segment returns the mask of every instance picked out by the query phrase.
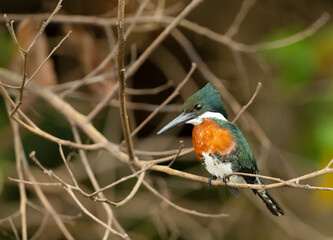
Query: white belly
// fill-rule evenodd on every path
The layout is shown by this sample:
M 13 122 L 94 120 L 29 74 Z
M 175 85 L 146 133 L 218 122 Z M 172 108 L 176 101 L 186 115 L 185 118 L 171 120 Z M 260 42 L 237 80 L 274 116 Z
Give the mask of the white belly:
M 231 166 L 233 164 L 229 163 L 224 163 L 214 157 L 212 157 L 207 153 L 203 153 L 203 157 L 205 166 L 207 171 L 212 175 L 217 177 L 218 178 L 222 179 L 225 174 L 228 174 L 233 172 Z M 239 183 L 246 183 L 243 177 L 238 175 L 234 175 L 230 177 L 230 182 Z

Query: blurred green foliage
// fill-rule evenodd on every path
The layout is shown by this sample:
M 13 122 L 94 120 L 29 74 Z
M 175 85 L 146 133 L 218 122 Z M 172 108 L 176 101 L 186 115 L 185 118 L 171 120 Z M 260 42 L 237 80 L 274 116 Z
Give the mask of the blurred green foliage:
M 10 61 L 13 50 L 14 44 L 8 33 L 6 29 L 0 29 L 0 67 L 4 67 L 8 65 Z M 7 156 L 8 156 L 8 152 L 4 152 L 3 149 L 0 152 L 0 192 L 1 194 L 4 186 L 5 177 L 4 172 L 6 172 L 5 167 L 5 160 L 8 159 Z M 0 131 L 5 128 L 9 124 L 7 111 L 6 110 L 3 99 L 1 97 L 0 102 Z M 7 136 L 0 135 L 4 139 L 8 138 L 7 137 Z M 16 158 L 9 158 L 15 160 L 14 159 Z
M 8 33 L 4 31 L 0 31 L 0 67 L 3 67 L 7 66 L 10 61 L 12 53 L 13 53 L 13 48 L 14 44 Z M 7 29 L 2 29 L 5 30 Z
M 302 125 L 301 130 L 298 134 L 298 144 L 299 153 L 311 160 L 316 164 L 318 169 L 324 168 L 333 157 L 333 51 L 333 27 L 328 25 L 326 29 L 303 41 L 278 49 L 263 52 L 262 54 L 275 69 L 277 73 L 274 83 L 274 88 L 293 110 L 297 111 L 297 124 Z M 313 206 L 322 213 L 333 208 L 333 196 L 332 192 L 316 191 L 312 193 Z M 321 186 L 333 187 L 333 175 L 325 175 L 317 178 L 317 184 Z M 269 36 L 267 40 L 280 39 L 291 35 L 295 29 L 283 29 L 273 35 Z M 302 104 L 301 108 L 297 107 Z
M 274 69 L 278 74 L 274 76 L 277 89 L 282 93 L 281 97 L 292 98 L 297 98 L 297 95 L 302 92 L 307 84 L 311 82 L 316 72 L 315 59 L 313 44 L 311 39 L 308 39 L 280 48 L 262 52 L 263 55 Z M 293 27 L 291 28 L 281 29 L 265 38 L 264 41 L 273 41 L 277 39 L 283 39 L 288 37 L 295 33 L 300 32 L 303 28 Z
M 323 30 L 319 32 L 314 36 L 285 47 L 267 51 L 261 53 L 273 68 L 275 75 L 274 84 L 274 88 L 290 107 L 294 108 L 294 111 L 298 111 L 300 124 L 305 125 L 300 134 L 299 144 L 301 152 L 304 156 L 309 156 L 316 162 L 325 151 L 325 155 L 333 154 L 333 68 L 333 28 L 329 26 Z M 289 28 L 287 29 L 282 29 L 267 37 L 266 41 L 285 38 L 305 28 Z M 296 108 L 302 104 L 302 109 Z

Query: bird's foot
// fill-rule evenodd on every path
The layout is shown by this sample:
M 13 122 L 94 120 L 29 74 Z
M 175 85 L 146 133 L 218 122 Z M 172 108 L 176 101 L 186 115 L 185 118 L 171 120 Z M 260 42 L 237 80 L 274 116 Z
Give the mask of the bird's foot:
M 218 179 L 217 178 L 216 176 L 213 176 L 209 178 L 208 182 L 208 186 L 212 186 L 212 185 L 211 181 L 214 180 Z
M 225 184 L 227 187 L 227 183 L 230 182 L 230 176 L 229 176 L 226 174 L 224 174 L 222 178 L 222 180 Z
M 231 187 L 227 185 L 230 181 L 230 176 L 227 176 L 227 174 L 224 174 L 222 178 L 222 180 L 225 184 L 226 188 L 234 195 L 237 197 L 241 196 L 240 195 L 240 193 L 238 189 L 234 187 Z

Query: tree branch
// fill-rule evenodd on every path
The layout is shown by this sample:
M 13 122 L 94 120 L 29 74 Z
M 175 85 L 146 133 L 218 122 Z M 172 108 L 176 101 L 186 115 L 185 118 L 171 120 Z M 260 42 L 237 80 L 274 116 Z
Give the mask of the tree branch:
M 135 158 L 132 139 L 131 140 L 130 128 L 127 114 L 126 105 L 125 95 L 126 81 L 125 77 L 124 56 L 124 46 L 126 41 L 124 35 L 124 25 L 125 25 L 124 21 L 125 1 L 123 0 L 118 0 L 118 20 L 117 24 L 118 34 L 118 47 L 117 52 L 118 66 L 119 88 L 120 113 L 122 125 L 123 130 L 126 143 L 130 162 L 133 163 Z

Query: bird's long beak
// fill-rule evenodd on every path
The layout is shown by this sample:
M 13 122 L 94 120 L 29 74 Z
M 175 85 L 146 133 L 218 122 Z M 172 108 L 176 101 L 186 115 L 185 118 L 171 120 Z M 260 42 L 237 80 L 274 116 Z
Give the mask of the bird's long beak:
M 174 119 L 169 123 L 165 126 L 157 133 L 158 135 L 171 129 L 175 127 L 183 125 L 183 124 L 192 119 L 196 117 L 197 115 L 197 113 L 186 113 L 182 112 L 179 116 Z

